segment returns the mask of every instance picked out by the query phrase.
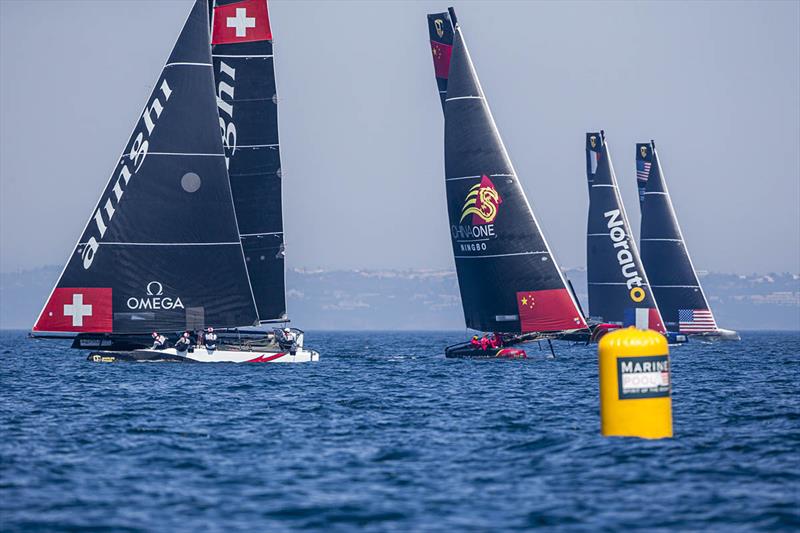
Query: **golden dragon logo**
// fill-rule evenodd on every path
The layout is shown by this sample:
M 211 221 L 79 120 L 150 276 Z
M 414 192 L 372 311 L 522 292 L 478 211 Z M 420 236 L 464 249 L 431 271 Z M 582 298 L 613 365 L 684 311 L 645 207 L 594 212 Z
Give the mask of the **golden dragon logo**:
M 492 223 L 495 219 L 498 212 L 498 206 L 503 202 L 499 194 L 496 190 L 493 184 L 485 174 L 479 183 L 470 188 L 467 194 L 465 203 L 462 209 L 461 223 L 468 215 L 473 215 L 472 225 Z

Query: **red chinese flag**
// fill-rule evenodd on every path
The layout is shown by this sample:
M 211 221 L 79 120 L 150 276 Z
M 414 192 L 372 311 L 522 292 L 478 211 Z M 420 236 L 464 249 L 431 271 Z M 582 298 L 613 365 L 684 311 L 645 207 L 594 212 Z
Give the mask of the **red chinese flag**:
M 33 331 L 62 332 L 113 332 L 113 315 L 112 288 L 56 288 L 45 306 L 34 327 Z
M 452 51 L 452 46 L 445 44 L 431 41 L 431 46 L 436 77 L 447 79 L 449 76 L 449 69 Z
M 268 40 L 272 39 L 266 0 L 247 0 L 220 6 L 214 8 L 212 44 L 225 44 Z
M 587 326 L 572 300 L 569 293 L 566 289 L 554 289 L 550 290 L 516 292 L 521 328 L 521 332 L 539 332 L 568 330 L 586 328 Z

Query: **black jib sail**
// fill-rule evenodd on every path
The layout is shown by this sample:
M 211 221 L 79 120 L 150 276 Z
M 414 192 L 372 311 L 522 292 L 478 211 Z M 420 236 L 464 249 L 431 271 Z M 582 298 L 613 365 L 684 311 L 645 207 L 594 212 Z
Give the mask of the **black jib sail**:
M 40 332 L 141 333 L 155 329 L 169 331 L 200 328 L 204 326 L 230 327 L 257 324 L 257 315 L 239 237 L 220 134 L 209 41 L 207 4 L 199 0 L 194 6 L 111 177 L 78 242 L 33 329 Z
M 242 245 L 260 321 L 286 320 L 281 166 L 278 131 L 277 101 L 272 36 L 266 0 L 216 0 L 212 20 L 212 53 L 219 120 Z
M 590 200 L 587 230 L 587 268 L 589 307 L 590 316 L 608 322 L 664 332 L 665 328 L 631 231 L 631 227 L 620 196 L 617 182 L 604 132 L 587 132 L 585 146 Z
M 448 12 L 428 14 L 428 22 L 430 42 L 438 90 L 443 109 L 445 109 L 445 101 L 447 90 L 450 61 L 452 53 L 454 32 L 452 23 Z
M 636 144 L 636 165 L 642 215 L 640 239 L 642 258 L 667 327 L 671 331 L 689 334 L 716 332 L 718 328 L 694 268 L 675 214 L 655 148 L 655 143 Z
M 519 333 L 538 332 L 559 332 L 587 327 L 543 236 L 505 149 L 481 88 L 457 21 L 451 9 L 455 33 L 447 77 L 448 81 L 445 103 L 445 159 L 446 189 L 452 242 L 466 324 L 475 330 Z

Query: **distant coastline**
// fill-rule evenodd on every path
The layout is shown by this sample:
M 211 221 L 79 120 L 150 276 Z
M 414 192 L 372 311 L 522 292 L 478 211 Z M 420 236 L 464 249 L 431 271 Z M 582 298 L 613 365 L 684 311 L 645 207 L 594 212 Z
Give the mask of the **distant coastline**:
M 295 268 L 286 271 L 288 312 L 294 324 L 306 330 L 387 331 L 395 330 L 412 331 L 459 331 L 464 329 L 457 279 L 454 271 L 417 269 L 411 270 L 332 270 L 317 268 Z M 701 279 L 720 326 L 745 331 L 787 331 L 800 330 L 800 275 L 791 273 L 741 274 L 702 272 Z M 0 329 L 26 330 L 31 327 L 61 269 L 55 265 L 14 272 L 0 273 Z M 586 308 L 586 269 L 566 269 L 566 276 L 572 281 L 582 305 Z

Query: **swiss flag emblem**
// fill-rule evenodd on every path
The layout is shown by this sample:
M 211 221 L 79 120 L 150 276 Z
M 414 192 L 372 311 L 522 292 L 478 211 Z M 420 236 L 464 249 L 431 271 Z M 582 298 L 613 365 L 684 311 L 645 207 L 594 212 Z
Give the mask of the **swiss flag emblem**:
M 43 310 L 33 329 L 34 331 L 63 332 L 113 332 L 113 313 L 112 288 L 56 288 Z
M 247 0 L 216 7 L 214 9 L 212 44 L 225 44 L 268 40 L 272 39 L 266 0 Z

